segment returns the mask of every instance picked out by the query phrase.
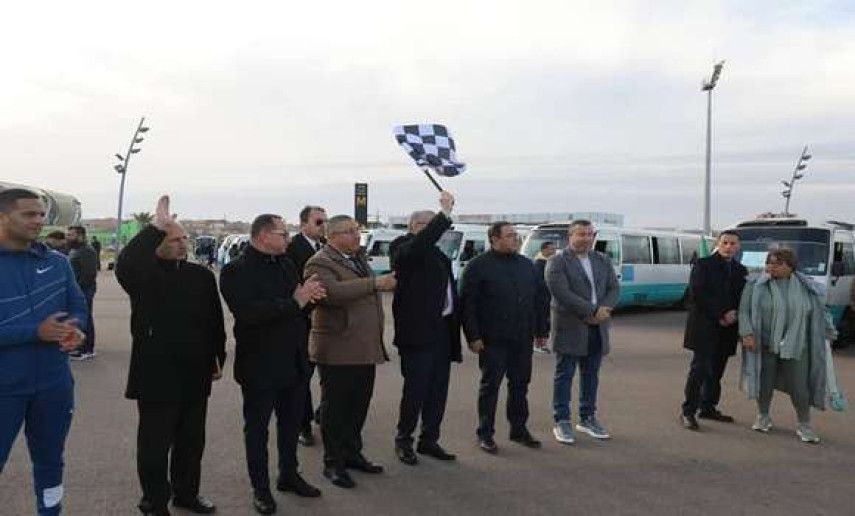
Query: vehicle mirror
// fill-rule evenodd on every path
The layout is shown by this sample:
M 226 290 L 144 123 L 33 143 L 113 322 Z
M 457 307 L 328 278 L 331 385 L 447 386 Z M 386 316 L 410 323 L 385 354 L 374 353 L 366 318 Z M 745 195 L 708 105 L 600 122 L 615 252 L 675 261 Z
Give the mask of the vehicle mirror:
M 831 277 L 839 277 L 843 275 L 845 270 L 845 266 L 844 262 L 840 261 L 832 262 L 831 269 Z

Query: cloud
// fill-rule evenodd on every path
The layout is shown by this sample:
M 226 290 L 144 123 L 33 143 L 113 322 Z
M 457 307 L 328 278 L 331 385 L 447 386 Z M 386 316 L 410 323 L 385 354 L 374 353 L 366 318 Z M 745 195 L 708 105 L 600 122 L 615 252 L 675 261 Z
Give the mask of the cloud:
M 814 212 L 833 208 L 835 217 L 855 219 L 855 209 L 841 197 L 852 188 L 855 166 L 855 70 L 849 65 L 855 50 L 853 9 L 845 2 L 625 2 L 436 1 L 430 6 L 401 2 L 232 3 L 150 1 L 140 5 L 111 2 L 55 3 L 48 18 L 41 3 L 12 6 L 0 35 L 0 45 L 12 49 L 0 77 L 0 148 L 7 179 L 73 192 L 83 201 L 85 215 L 110 215 L 114 210 L 118 178 L 112 171 L 112 153 L 124 151 L 138 115 L 146 115 L 152 127 L 128 175 L 128 211 L 147 210 L 160 190 L 186 201 L 187 215 L 251 217 L 263 204 L 293 211 L 307 202 L 322 202 L 348 212 L 353 181 L 372 183 L 372 206 L 387 214 L 404 213 L 435 196 L 391 139 L 391 126 L 404 121 L 440 121 L 449 125 L 470 168 L 466 176 L 447 182 L 471 211 L 561 211 L 565 207 L 626 213 L 629 223 L 666 225 L 670 219 L 699 225 L 706 103 L 699 83 L 717 59 L 728 59 L 714 99 L 714 219 L 722 222 L 742 213 L 779 205 L 778 180 L 787 177 L 802 146 L 808 143 L 815 158 L 793 201 Z

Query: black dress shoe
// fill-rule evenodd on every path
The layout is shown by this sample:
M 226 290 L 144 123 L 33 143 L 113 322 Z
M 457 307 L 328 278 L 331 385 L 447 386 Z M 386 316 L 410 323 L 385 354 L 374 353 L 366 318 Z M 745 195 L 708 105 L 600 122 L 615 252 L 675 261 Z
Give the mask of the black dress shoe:
M 734 422 L 734 418 L 732 416 L 726 415 L 715 409 L 709 410 L 700 410 L 697 417 L 704 419 L 713 420 L 715 421 L 729 423 Z
M 408 465 L 416 465 L 418 462 L 418 458 L 413 450 L 412 445 L 408 443 L 404 444 L 400 444 L 396 443 L 395 447 L 395 451 L 396 455 L 401 462 Z
M 530 448 L 540 448 L 542 444 L 539 440 L 536 439 L 526 430 L 515 434 L 510 435 L 510 440 Z
M 321 496 L 321 491 L 307 482 L 297 473 L 287 478 L 281 477 L 277 482 L 276 489 L 281 492 L 292 492 L 302 497 L 312 498 Z
M 142 514 L 146 516 L 171 516 L 166 506 L 159 507 L 155 507 L 149 500 L 143 498 L 139 503 L 138 507 Z
M 331 481 L 335 485 L 342 488 L 353 488 L 357 485 L 355 482 L 346 470 L 342 468 L 325 467 L 322 474 Z
M 216 507 L 210 500 L 198 495 L 192 498 L 188 498 L 174 497 L 172 503 L 174 507 L 182 508 L 194 513 L 201 514 L 211 514 L 216 512 Z
M 378 474 L 383 472 L 384 470 L 383 466 L 372 462 L 365 458 L 364 456 L 360 455 L 356 459 L 348 460 L 345 464 L 346 468 L 372 474 Z
M 491 437 L 486 438 L 479 438 L 479 447 L 481 450 L 491 454 L 495 454 L 498 453 L 498 447 L 495 442 Z
M 276 511 L 276 504 L 270 492 L 268 491 L 255 491 L 253 498 L 253 506 L 258 513 L 266 515 L 274 514 Z
M 298 441 L 302 446 L 310 447 L 315 445 L 315 439 L 313 435 L 310 427 L 302 430 L 298 436 Z
M 448 461 L 452 461 L 456 459 L 456 455 L 449 453 L 445 450 L 436 442 L 420 442 L 417 447 L 418 453 L 430 456 L 439 460 Z
M 681 413 L 680 416 L 680 422 L 683 427 L 689 430 L 697 431 L 700 428 L 697 420 L 694 415 L 688 415 Z

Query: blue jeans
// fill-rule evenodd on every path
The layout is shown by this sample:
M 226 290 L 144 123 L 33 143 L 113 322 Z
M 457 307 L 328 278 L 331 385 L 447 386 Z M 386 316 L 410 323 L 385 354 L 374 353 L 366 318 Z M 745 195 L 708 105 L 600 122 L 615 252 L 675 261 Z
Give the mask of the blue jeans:
M 33 468 L 34 487 L 38 515 L 60 515 L 63 490 L 62 478 L 64 465 L 63 456 L 64 446 L 71 422 L 74 402 L 73 386 L 63 384 L 51 389 L 24 396 L 0 396 L 0 473 L 4 467 L 12 446 L 23 424 Z
M 556 353 L 556 366 L 554 378 L 553 405 L 554 421 L 570 420 L 570 404 L 572 397 L 572 381 L 578 363 L 581 374 L 580 385 L 579 418 L 583 419 L 595 415 L 600 366 L 602 361 L 602 343 L 599 328 L 593 326 L 589 328 L 588 349 L 587 357 L 560 353 Z

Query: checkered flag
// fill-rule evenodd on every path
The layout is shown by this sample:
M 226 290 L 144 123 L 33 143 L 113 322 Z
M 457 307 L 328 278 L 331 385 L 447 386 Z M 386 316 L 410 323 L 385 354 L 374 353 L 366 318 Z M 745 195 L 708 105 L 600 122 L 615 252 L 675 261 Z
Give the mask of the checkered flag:
M 412 158 L 420 168 L 429 168 L 442 176 L 449 177 L 456 176 L 465 171 L 465 164 L 457 160 L 455 152 L 455 143 L 444 125 L 433 124 L 399 125 L 394 128 L 394 134 L 397 142 Z

